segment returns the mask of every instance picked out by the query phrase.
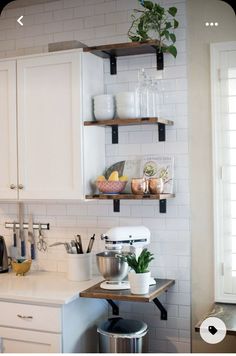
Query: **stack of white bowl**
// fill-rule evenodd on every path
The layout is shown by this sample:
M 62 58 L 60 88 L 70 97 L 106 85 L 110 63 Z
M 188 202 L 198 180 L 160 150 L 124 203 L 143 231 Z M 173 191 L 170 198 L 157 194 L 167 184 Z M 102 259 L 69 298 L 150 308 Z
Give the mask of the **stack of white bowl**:
M 116 95 L 116 108 L 118 117 L 123 119 L 128 118 L 135 118 L 139 117 L 138 108 L 139 106 L 137 100 L 137 96 L 135 92 L 122 92 L 117 94 Z
M 94 115 L 97 120 L 106 120 L 113 119 L 115 114 L 115 108 L 114 99 L 113 95 L 109 94 L 102 94 L 104 95 L 100 95 L 94 96 Z

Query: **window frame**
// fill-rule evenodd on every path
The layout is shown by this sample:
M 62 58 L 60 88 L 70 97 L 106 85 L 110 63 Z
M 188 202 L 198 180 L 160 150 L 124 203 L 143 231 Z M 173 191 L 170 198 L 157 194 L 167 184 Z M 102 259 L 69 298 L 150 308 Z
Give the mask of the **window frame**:
M 220 54 L 223 51 L 232 51 L 236 50 L 236 41 L 230 41 L 232 42 L 212 43 L 210 46 L 211 74 L 211 105 L 212 143 L 212 170 L 213 192 L 213 220 L 214 242 L 214 271 L 215 293 L 215 301 L 218 302 L 231 303 L 236 302 L 236 294 L 225 293 L 224 288 L 224 262 L 225 264 L 224 255 L 224 245 L 221 230 L 221 221 L 222 215 L 220 209 L 220 204 L 222 200 L 222 183 L 220 183 L 222 179 L 222 170 L 220 166 L 220 157 L 219 148 L 220 136 L 218 132 L 221 122 L 220 107 L 221 109 L 220 98 Z

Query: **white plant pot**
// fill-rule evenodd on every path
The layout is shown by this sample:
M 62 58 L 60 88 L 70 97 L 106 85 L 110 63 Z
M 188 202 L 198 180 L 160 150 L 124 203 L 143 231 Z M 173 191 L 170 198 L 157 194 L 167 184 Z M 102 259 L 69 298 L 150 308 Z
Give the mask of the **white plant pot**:
M 149 291 L 149 285 L 151 274 L 150 272 L 142 273 L 129 272 L 128 277 L 130 284 L 130 289 L 132 294 L 147 294 Z

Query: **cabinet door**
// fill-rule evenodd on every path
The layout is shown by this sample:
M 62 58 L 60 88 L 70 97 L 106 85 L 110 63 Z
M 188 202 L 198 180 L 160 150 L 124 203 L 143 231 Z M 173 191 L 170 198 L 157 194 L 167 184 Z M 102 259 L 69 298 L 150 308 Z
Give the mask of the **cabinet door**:
M 81 53 L 72 53 L 49 54 L 17 61 L 17 71 L 18 85 L 17 89 L 18 101 L 18 148 L 19 170 L 19 184 L 24 187 L 19 192 L 20 199 L 77 199 L 82 197 L 83 190 L 82 171 L 82 132 L 81 111 Z
M 61 334 L 54 334 L 25 330 L 9 328 L 0 327 L 0 353 L 61 353 Z
M 0 178 L 0 199 L 17 199 L 17 146 L 16 129 L 16 61 L 4 61 L 0 63 L 0 134 L 0 171 L 1 169 Z

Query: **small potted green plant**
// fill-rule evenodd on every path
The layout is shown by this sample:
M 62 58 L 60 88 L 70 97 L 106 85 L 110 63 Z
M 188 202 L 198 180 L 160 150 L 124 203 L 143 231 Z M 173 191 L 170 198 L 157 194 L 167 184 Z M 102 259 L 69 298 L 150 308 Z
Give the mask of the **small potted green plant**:
M 153 255 L 147 248 L 144 248 L 138 258 L 135 254 L 129 254 L 123 257 L 128 264 L 132 271 L 128 274 L 128 278 L 130 283 L 131 294 L 147 294 L 149 290 L 150 277 L 151 277 L 149 269 L 150 262 L 154 259 Z
M 177 11 L 177 7 L 171 7 L 166 9 L 158 4 L 151 1 L 138 0 L 139 4 L 143 7 L 140 9 L 134 9 L 135 14 L 131 15 L 132 22 L 130 27 L 128 31 L 128 37 L 134 42 L 145 42 L 151 40 L 158 40 L 159 43 L 156 49 L 157 51 L 157 69 L 163 69 L 164 66 L 163 55 L 164 52 L 168 52 L 175 57 L 177 56 L 177 50 L 175 46 L 176 38 L 174 31 L 179 25 L 178 21 L 175 18 Z

